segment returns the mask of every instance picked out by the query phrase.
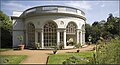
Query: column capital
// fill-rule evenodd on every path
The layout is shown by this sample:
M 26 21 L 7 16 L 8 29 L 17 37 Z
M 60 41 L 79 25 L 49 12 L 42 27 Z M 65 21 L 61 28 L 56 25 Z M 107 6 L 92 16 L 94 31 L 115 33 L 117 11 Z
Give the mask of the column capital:
M 66 32 L 66 29 L 63 31 Z
M 85 33 L 85 31 L 82 31 L 82 33 Z

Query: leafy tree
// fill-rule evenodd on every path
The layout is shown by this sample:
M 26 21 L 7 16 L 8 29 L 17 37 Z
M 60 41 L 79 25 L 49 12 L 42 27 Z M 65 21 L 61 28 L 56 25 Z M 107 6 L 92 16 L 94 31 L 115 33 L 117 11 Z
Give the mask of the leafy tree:
M 1 47 L 11 47 L 12 45 L 12 23 L 7 15 L 5 15 L 1 10 L 0 12 L 0 28 L 1 32 L 0 30 L 1 34 Z
M 86 29 L 85 37 L 85 41 L 88 42 L 89 40 L 88 39 L 89 35 L 93 34 L 92 33 L 92 26 L 88 24 L 85 24 L 85 31 Z
M 96 64 L 119 64 L 120 63 L 119 59 L 120 61 L 120 43 L 119 45 L 120 41 L 117 39 L 112 39 L 109 43 L 108 41 L 106 45 L 101 44 L 103 45 L 99 46 L 98 47 L 96 55 Z M 103 41 L 102 43 L 104 43 Z
M 120 38 L 120 18 L 116 17 L 115 17 L 111 14 L 110 13 L 107 19 L 107 21 L 103 20 L 99 21 L 95 21 L 92 25 L 93 26 L 89 26 L 89 24 L 86 25 L 86 41 L 88 41 L 87 37 L 90 35 L 92 36 L 92 42 L 95 43 L 101 38 L 99 37 L 102 37 L 107 40 L 111 38 L 116 38 L 116 37 Z

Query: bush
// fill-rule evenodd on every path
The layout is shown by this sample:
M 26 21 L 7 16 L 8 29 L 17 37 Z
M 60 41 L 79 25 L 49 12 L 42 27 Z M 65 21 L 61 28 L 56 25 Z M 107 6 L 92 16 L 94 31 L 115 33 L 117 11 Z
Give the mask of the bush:
M 41 46 L 40 43 L 35 42 L 35 49 L 40 49 Z
M 95 57 L 95 60 L 92 60 L 90 61 L 96 64 L 120 64 L 120 41 L 117 39 L 113 39 L 109 42 L 106 42 L 106 45 L 98 45 L 96 49 L 95 55 L 94 54 L 93 59 Z M 104 42 L 101 43 L 104 44 Z
M 54 48 L 53 51 L 53 52 L 55 55 L 58 49 L 57 45 L 55 44 L 53 48 Z
M 60 43 L 59 46 L 59 48 L 60 50 L 64 48 L 64 43 Z
M 63 64 L 84 64 L 89 62 L 90 61 L 86 59 L 81 57 L 76 56 L 72 56 L 70 57 L 63 62 Z

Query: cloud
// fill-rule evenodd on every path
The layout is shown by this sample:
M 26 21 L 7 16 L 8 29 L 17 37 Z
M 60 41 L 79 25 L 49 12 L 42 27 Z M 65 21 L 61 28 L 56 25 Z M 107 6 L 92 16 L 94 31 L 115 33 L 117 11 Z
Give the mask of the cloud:
M 102 4 L 101 7 L 104 7 L 106 5 Z
M 118 17 L 120 17 L 119 12 L 120 11 L 115 11 L 112 13 Z
M 92 9 L 92 5 L 86 1 L 72 1 L 64 3 L 65 5 L 75 7 L 82 9 L 88 10 Z
M 14 11 L 18 11 L 22 10 L 23 11 L 28 8 L 30 8 L 30 6 L 28 6 L 18 3 L 14 1 L 9 1 L 11 2 L 2 2 L 1 5 L 2 5 L 1 8 L 5 10 Z
M 114 11 L 113 15 L 114 14 L 118 14 L 119 12 L 118 11 Z

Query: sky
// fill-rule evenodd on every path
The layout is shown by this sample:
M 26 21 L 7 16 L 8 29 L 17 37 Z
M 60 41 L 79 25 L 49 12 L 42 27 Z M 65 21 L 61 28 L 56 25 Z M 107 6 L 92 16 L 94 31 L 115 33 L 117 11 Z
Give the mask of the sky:
M 13 11 L 23 11 L 29 8 L 35 7 L 36 6 L 51 5 L 60 5 L 74 7 L 79 9 L 85 12 L 85 16 L 87 20 L 86 19 L 86 23 L 91 24 L 96 21 L 106 20 L 110 13 L 114 14 L 113 15 L 113 16 L 118 17 L 120 17 L 120 15 L 118 14 L 120 14 L 119 10 L 120 12 L 119 8 L 120 2 L 119 0 L 112 0 L 114 1 L 110 0 L 109 1 L 105 0 L 107 1 L 103 0 L 97 0 L 99 1 L 91 0 L 93 1 L 85 0 L 80 0 L 82 1 L 77 0 L 73 1 L 75 0 L 56 0 L 58 1 L 52 0 L 45 0 L 47 1 L 41 0 L 0 0 L 0 6 L 1 6 L 0 10 L 4 12 L 6 15 L 11 16 L 12 16 Z

